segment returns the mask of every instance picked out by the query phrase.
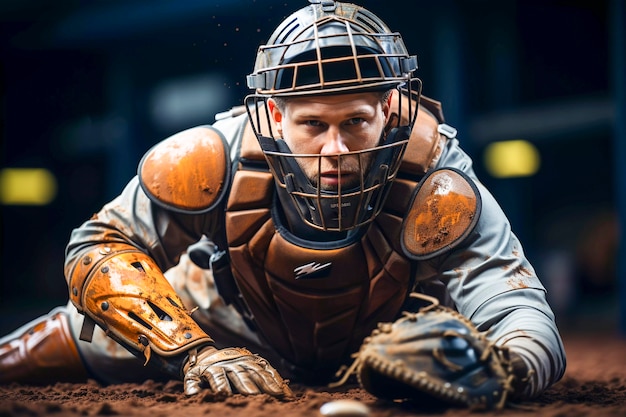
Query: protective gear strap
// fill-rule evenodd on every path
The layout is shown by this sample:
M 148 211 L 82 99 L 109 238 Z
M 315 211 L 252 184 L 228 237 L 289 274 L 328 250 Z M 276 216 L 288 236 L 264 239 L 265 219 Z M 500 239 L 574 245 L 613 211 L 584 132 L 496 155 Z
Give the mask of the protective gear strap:
M 452 168 L 444 168 L 432 172 L 423 178 L 413 194 L 411 206 L 408 213 L 403 222 L 401 243 L 405 255 L 414 260 L 424 260 L 432 258 L 457 246 L 469 235 L 475 226 L 480 216 L 481 206 L 481 200 L 479 192 L 475 184 L 467 175 L 460 171 Z
M 230 174 L 230 161 L 226 140 L 218 130 L 210 126 L 199 126 L 178 133 L 157 144 L 146 153 L 139 164 L 138 174 L 141 187 L 153 202 L 169 210 L 185 213 L 204 213 L 213 209 L 222 199 L 228 189 Z
M 247 160 L 264 161 L 265 159 L 263 152 L 254 131 L 252 125 L 249 120 L 246 124 L 242 138 L 242 143 L 240 153 L 242 159 Z M 268 134 L 272 128 L 273 132 L 277 132 L 273 122 L 268 120 L 265 108 L 265 106 L 257 106 L 255 110 L 251 110 L 251 117 L 258 117 L 260 125 L 258 128 L 261 132 L 259 133 Z
M 426 97 L 422 96 L 420 100 L 420 106 L 416 119 L 412 128 L 408 144 L 401 163 L 400 172 L 406 173 L 419 176 L 423 175 L 430 169 L 434 167 L 440 156 L 447 137 L 441 133 L 438 128 L 440 123 L 444 121 L 440 103 Z M 400 117 L 400 125 L 405 125 L 409 123 L 408 118 L 410 107 L 414 108 L 417 104 L 414 99 L 409 107 L 409 102 L 410 98 L 406 95 L 402 94 L 402 100 L 397 99 L 398 90 L 394 90 L 393 94 L 397 96 L 391 99 L 391 114 Z
M 169 357 L 177 355 L 201 344 L 212 344 L 213 340 L 202 330 L 183 307 L 183 303 L 155 263 L 149 256 L 130 245 L 117 243 L 94 246 L 80 258 L 69 276 L 70 292 L 70 299 L 80 312 L 89 316 L 111 336 L 131 351 L 142 352 L 148 361 L 152 351 L 160 356 Z

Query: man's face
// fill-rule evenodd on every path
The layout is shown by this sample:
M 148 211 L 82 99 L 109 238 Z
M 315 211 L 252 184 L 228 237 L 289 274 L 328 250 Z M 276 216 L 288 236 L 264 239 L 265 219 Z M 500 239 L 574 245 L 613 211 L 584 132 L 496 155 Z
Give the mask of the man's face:
M 360 164 L 358 155 L 346 155 L 341 158 L 337 155 L 373 148 L 378 144 L 389 114 L 389 100 L 382 102 L 380 93 L 371 92 L 341 95 L 317 96 L 291 98 L 287 100 L 283 109 L 279 109 L 273 100 L 268 100 L 269 108 L 278 131 L 294 154 L 317 154 L 323 157 L 298 158 L 298 162 L 305 174 L 313 184 L 317 186 L 319 173 L 319 186 L 325 190 L 348 189 L 360 184 L 360 165 L 364 169 L 368 168 L 372 153 L 362 154 Z

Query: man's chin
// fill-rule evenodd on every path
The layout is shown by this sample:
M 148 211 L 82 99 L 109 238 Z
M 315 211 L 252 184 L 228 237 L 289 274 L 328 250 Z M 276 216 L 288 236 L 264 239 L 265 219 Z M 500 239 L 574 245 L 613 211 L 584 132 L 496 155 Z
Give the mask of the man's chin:
M 338 193 L 341 188 L 342 193 L 345 193 L 349 191 L 353 191 L 357 189 L 359 185 L 359 182 L 351 182 L 342 184 L 341 187 L 337 183 L 333 184 L 330 184 L 322 182 L 321 186 L 321 190 L 327 192 Z

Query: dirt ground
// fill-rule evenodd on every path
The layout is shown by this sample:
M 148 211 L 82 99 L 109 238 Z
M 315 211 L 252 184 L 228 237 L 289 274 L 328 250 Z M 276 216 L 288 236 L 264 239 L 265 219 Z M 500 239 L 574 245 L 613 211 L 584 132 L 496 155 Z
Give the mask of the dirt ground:
M 284 402 L 264 395 L 249 397 L 238 395 L 224 399 L 205 394 L 187 398 L 182 392 L 182 382 L 172 381 L 166 383 L 147 381 L 141 385 L 129 384 L 102 386 L 93 381 L 82 384 L 60 383 L 44 387 L 37 387 L 14 384 L 0 387 L 0 417 L 17 416 L 100 416 L 104 415 L 166 417 L 174 416 L 259 417 L 263 416 L 300 417 L 321 417 L 320 407 L 331 400 L 350 399 L 361 401 L 370 408 L 370 417 L 435 416 L 442 417 L 475 415 L 486 416 L 536 416 L 569 417 L 592 416 L 597 417 L 626 415 L 626 339 L 612 334 L 582 334 L 563 335 L 568 359 L 568 369 L 562 380 L 532 402 L 510 406 L 499 412 L 472 412 L 463 409 L 431 410 L 414 405 L 380 402 L 356 386 L 349 386 L 333 390 L 292 385 L 296 399 L 290 402 Z

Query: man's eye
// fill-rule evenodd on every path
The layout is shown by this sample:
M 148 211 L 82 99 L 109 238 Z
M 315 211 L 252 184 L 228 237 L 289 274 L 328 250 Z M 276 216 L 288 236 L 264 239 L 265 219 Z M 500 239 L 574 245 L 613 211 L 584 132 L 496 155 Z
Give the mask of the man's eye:
M 365 120 L 362 118 L 352 118 L 347 121 L 348 126 L 349 125 L 357 125 L 363 122 Z
M 321 124 L 319 121 L 315 120 L 307 120 L 305 123 L 306 125 L 314 127 L 318 127 L 322 125 Z

